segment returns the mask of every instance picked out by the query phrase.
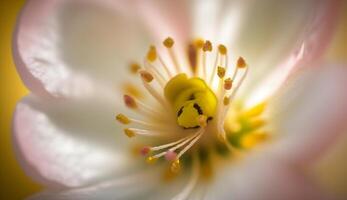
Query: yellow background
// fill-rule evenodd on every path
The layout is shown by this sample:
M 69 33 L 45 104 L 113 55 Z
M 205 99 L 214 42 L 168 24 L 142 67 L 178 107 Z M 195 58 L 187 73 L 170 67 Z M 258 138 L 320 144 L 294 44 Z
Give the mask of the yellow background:
M 0 0 L 0 95 L 0 160 L 0 199 L 22 199 L 35 192 L 40 190 L 40 186 L 29 179 L 24 173 L 16 161 L 13 153 L 11 139 L 11 121 L 12 115 L 16 102 L 22 97 L 26 95 L 28 91 L 22 83 L 17 73 L 12 59 L 11 50 L 11 46 L 12 34 L 17 15 L 24 3 L 24 0 Z M 337 61 L 347 61 L 347 3 L 345 3 L 344 8 L 345 13 L 343 17 L 333 43 L 327 54 L 327 59 Z M 324 170 L 328 169 L 336 171 L 346 170 L 338 166 L 331 164 L 333 162 L 329 162 L 320 166 Z M 326 177 L 322 176 L 322 179 L 328 182 L 331 182 L 330 186 L 333 186 L 337 191 L 339 186 L 335 181 L 334 177 L 330 175 Z M 347 145 L 344 141 L 342 148 L 347 152 Z M 339 155 L 341 159 L 345 159 L 343 156 Z M 341 191 L 346 189 L 340 188 Z

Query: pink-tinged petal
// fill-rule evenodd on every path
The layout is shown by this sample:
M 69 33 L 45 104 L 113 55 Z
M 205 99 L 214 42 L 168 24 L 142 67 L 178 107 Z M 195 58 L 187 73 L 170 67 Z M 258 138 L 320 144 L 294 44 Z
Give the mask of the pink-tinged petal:
M 250 90 L 254 92 L 248 93 L 247 104 L 250 106 L 260 102 L 268 98 L 284 85 L 288 79 L 302 68 L 315 66 L 320 61 L 323 54 L 330 43 L 337 23 L 340 9 L 339 10 L 340 1 L 334 0 L 332 1 L 322 1 L 318 3 L 314 1 L 313 12 L 313 16 L 309 16 L 307 22 L 302 27 L 301 37 L 299 34 L 293 44 L 286 44 L 290 47 L 294 45 L 290 50 L 285 59 L 279 64 L 274 68 L 270 66 L 267 67 L 273 71 L 265 70 L 261 70 L 262 72 L 253 73 L 259 77 L 249 78 L 253 80 L 247 85 L 253 85 L 254 89 Z M 255 63 L 253 68 L 257 68 L 257 63 Z M 253 83 L 257 81 L 257 85 Z M 273 53 L 272 57 L 275 57 Z
M 35 93 L 42 96 L 81 96 L 95 92 L 104 87 L 113 87 L 124 78 L 123 74 L 127 73 L 127 65 L 133 61 L 139 61 L 147 47 L 150 35 L 141 23 L 131 3 L 127 1 L 63 0 L 54 0 L 50 1 L 40 0 L 28 0 L 20 15 L 14 36 L 13 47 L 14 58 L 18 71 L 26 85 Z
M 145 3 L 142 1 L 137 1 L 137 7 L 138 11 L 142 16 L 142 20 L 147 26 L 156 38 L 154 41 L 156 42 L 160 42 L 169 36 L 180 42 L 187 42 L 188 39 L 190 39 L 191 27 L 191 23 L 189 16 L 189 5 L 187 1 L 183 0 L 172 1 L 168 0 L 150 0 Z
M 300 164 L 306 164 L 311 163 L 322 156 L 327 149 L 336 142 L 341 134 L 346 130 L 347 126 L 346 122 L 347 118 L 347 65 L 324 65 L 317 68 L 308 69 L 302 74 L 295 78 L 277 94 L 275 100 L 269 103 L 274 114 L 271 117 L 274 122 L 275 132 L 278 133 L 278 138 L 271 150 L 284 158 Z
M 266 155 L 262 154 L 261 156 L 257 155 L 253 155 L 240 162 L 233 162 L 217 171 L 217 175 L 211 186 L 206 188 L 206 200 L 221 199 L 225 200 L 230 199 L 255 200 L 271 200 L 314 199 L 328 199 L 328 195 L 323 192 L 314 182 L 310 180 L 309 176 L 301 170 L 270 155 Z
M 46 199 L 53 200 L 81 200 L 90 199 L 107 200 L 112 199 L 116 200 L 131 199 L 155 200 L 172 199 L 182 188 L 187 180 L 186 178 L 181 176 L 176 179 L 169 182 L 163 182 L 162 175 L 161 173 L 165 170 L 160 166 L 148 166 L 148 168 L 139 170 L 127 175 L 121 175 L 115 179 L 111 178 L 109 180 L 89 186 L 74 189 L 54 190 L 50 190 L 40 193 L 29 198 L 31 200 L 42 200 Z
M 65 186 L 74 187 L 94 183 L 110 176 L 124 173 L 125 171 L 132 170 L 135 166 L 125 137 L 114 120 L 113 107 L 105 104 L 99 100 L 73 101 L 44 101 L 32 96 L 28 96 L 18 103 L 14 116 L 13 123 L 13 138 L 16 154 L 20 162 L 26 173 L 42 184 L 52 187 L 60 187 Z

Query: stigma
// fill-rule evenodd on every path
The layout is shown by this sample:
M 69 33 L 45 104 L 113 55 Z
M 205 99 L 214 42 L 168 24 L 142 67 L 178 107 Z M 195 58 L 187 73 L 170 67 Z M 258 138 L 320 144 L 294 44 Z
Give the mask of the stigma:
M 162 42 L 168 59 L 163 59 L 162 55 L 154 45 L 150 45 L 142 66 L 136 63 L 130 65 L 131 74 L 138 74 L 146 93 L 154 99 L 156 107 L 128 91 L 123 97 L 125 106 L 136 113 L 141 119 L 134 118 L 121 114 L 116 115 L 116 120 L 125 126 L 124 133 L 129 138 L 137 137 L 146 139 L 149 144 L 141 147 L 138 153 L 147 158 L 146 163 L 153 164 L 162 159 L 169 163 L 171 172 L 176 173 L 181 170 L 181 160 L 184 155 L 192 157 L 200 155 L 201 151 L 221 153 L 221 148 L 228 152 L 237 149 L 243 149 L 250 148 L 267 138 L 267 133 L 259 131 L 265 123 L 259 118 L 265 108 L 266 103 L 246 111 L 235 106 L 235 96 L 248 75 L 249 66 L 243 57 L 239 57 L 231 67 L 227 49 L 226 45 L 220 44 L 214 48 L 212 42 L 205 40 L 196 40 L 190 44 L 185 58 L 179 59 L 175 45 L 175 41 L 169 37 Z M 184 66 L 179 62 L 184 59 L 188 61 L 189 66 Z M 239 131 L 229 124 L 240 124 Z M 230 110 L 236 111 L 231 118 L 228 114 Z M 247 125 L 247 130 L 242 129 Z M 240 118 L 243 123 L 239 123 Z M 229 123 L 230 119 L 234 120 Z

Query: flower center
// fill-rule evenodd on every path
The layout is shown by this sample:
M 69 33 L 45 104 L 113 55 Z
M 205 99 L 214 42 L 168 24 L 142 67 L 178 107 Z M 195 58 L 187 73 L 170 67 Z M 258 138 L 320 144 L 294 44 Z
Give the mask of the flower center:
M 153 163 L 162 157 L 169 162 L 171 172 L 177 173 L 181 168 L 180 162 L 185 157 L 189 160 L 197 156 L 202 164 L 207 163 L 213 151 L 216 155 L 225 155 L 232 151 L 250 148 L 267 138 L 267 133 L 261 130 L 265 122 L 261 116 L 266 106 L 265 102 L 246 111 L 241 105 L 234 102 L 235 95 L 245 79 L 249 69 L 244 59 L 239 57 L 235 66 L 229 69 L 227 48 L 223 45 L 219 45 L 212 63 L 208 64 L 213 50 L 212 43 L 208 41 L 197 40 L 194 44 L 191 44 L 187 56 L 190 66 L 186 69 L 180 65 L 174 47 L 174 39 L 168 38 L 162 43 L 168 52 L 168 60 L 163 59 L 154 46 L 150 46 L 142 68 L 137 64 L 132 64 L 130 68 L 132 72 L 140 75 L 144 87 L 157 103 L 151 105 L 140 98 L 135 98 L 140 90 L 128 90 L 123 98 L 126 106 L 136 112 L 143 120 L 128 117 L 123 114 L 117 114 L 116 119 L 125 126 L 131 124 L 132 128 L 125 128 L 124 133 L 129 137 L 140 136 L 151 139 L 145 141 L 149 144 L 141 147 L 140 152 L 146 159 L 148 163 Z M 171 64 L 175 67 L 168 68 Z M 210 166 L 206 164 L 202 166 Z

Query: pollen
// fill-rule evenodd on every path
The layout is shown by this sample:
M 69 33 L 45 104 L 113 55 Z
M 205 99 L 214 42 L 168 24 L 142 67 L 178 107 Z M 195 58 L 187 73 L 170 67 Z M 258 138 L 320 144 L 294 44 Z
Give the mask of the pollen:
M 155 46 L 150 46 L 149 50 L 147 54 L 147 59 L 148 61 L 153 62 L 157 59 L 157 52 Z
M 141 78 L 146 82 L 148 83 L 152 82 L 152 81 L 154 78 L 152 74 L 144 70 L 140 71 Z
M 227 54 L 227 50 L 226 46 L 223 45 L 219 45 L 218 48 L 219 53 L 223 55 L 226 55 Z
M 233 82 L 231 78 L 228 78 L 224 80 L 224 89 L 226 90 L 230 90 L 232 88 L 232 84 Z
M 246 67 L 246 63 L 244 59 L 241 57 L 239 57 L 237 61 L 237 67 L 240 68 L 245 68 Z
M 124 129 L 124 131 L 125 135 L 129 137 L 130 138 L 131 138 L 135 136 L 135 132 L 127 128 L 128 129 Z
M 208 40 L 204 43 L 203 47 L 203 51 L 207 52 L 205 51 L 207 51 L 211 52 L 212 50 L 212 43 Z
M 137 63 L 133 62 L 135 63 L 131 63 L 129 66 L 129 69 L 131 73 L 136 74 L 139 70 L 140 68 L 141 70 L 141 66 Z
M 222 79 L 223 77 L 224 79 L 225 73 L 226 71 L 224 70 L 226 69 L 220 66 L 218 66 L 217 73 L 218 77 Z
M 138 107 L 136 102 L 134 98 L 128 95 L 124 95 L 123 98 L 125 105 L 129 108 L 136 109 Z
M 129 118 L 122 114 L 118 114 L 116 117 L 116 120 L 123 124 L 129 124 L 131 122 Z
M 170 37 L 166 38 L 163 42 L 163 45 L 167 48 L 171 48 L 174 44 L 174 40 Z

